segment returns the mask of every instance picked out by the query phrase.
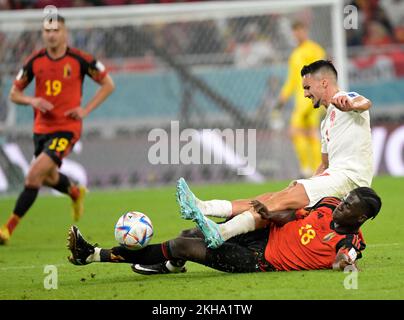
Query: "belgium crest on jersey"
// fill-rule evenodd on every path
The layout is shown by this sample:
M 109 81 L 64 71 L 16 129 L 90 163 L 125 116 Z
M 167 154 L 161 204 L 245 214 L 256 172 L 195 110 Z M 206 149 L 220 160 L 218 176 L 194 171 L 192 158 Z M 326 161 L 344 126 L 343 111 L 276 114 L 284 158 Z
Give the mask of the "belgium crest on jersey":
M 68 63 L 64 65 L 63 72 L 63 78 L 70 78 L 71 76 L 72 69 L 70 64 Z

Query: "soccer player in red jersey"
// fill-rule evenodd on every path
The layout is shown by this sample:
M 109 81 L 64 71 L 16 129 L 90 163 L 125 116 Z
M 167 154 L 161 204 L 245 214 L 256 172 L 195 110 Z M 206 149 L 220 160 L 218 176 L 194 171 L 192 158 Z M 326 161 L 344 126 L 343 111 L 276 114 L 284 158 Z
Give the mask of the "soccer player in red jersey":
M 33 53 L 26 61 L 16 78 L 10 93 L 10 99 L 17 104 L 32 106 L 34 113 L 33 137 L 35 150 L 34 151 L 35 158 L 25 179 L 24 189 L 19 196 L 12 214 L 5 225 L 0 228 L 0 244 L 6 244 L 20 220 L 30 208 L 36 199 L 40 188 L 44 185 L 55 189 L 70 196 L 72 200 L 73 217 L 76 222 L 83 214 L 83 200 L 86 190 L 84 186 L 75 185 L 67 176 L 59 172 L 62 161 L 71 151 L 74 145 L 80 138 L 82 127 L 82 121 L 88 114 L 102 103 L 114 91 L 114 83 L 102 63 L 89 54 L 74 48 L 69 47 L 67 43 L 67 31 L 64 18 L 59 15 L 53 19 L 47 18 L 43 21 L 42 36 L 46 48 Z M 87 75 L 99 84 L 100 88 L 85 106 L 81 106 L 83 80 Z M 24 90 L 35 77 L 35 96 L 24 95 Z
M 360 258 L 366 246 L 360 228 L 367 220 L 375 218 L 381 207 L 381 199 L 372 188 L 358 187 L 341 200 L 334 197 L 323 198 L 311 208 L 306 210 L 291 210 L 271 213 L 266 206 L 257 200 L 252 200 L 252 206 L 268 223 L 268 227 L 246 233 L 227 240 L 220 247 L 213 249 L 206 245 L 203 234 L 203 228 L 184 231 L 179 237 L 159 244 L 150 245 L 137 251 L 130 250 L 121 246 L 110 249 L 95 247 L 88 243 L 75 226 L 70 227 L 69 236 L 70 262 L 77 265 L 83 265 L 94 262 L 117 262 L 132 263 L 132 270 L 146 275 L 185 271 L 184 261 L 192 261 L 225 272 L 254 272 L 327 269 L 342 270 L 349 265 L 356 269 L 356 260 Z

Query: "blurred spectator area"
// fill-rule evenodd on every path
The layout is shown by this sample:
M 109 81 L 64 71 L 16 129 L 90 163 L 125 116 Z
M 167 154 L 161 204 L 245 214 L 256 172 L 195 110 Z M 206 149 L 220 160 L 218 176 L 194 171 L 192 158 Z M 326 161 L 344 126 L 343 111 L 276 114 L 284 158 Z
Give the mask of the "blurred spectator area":
M 192 2 L 197 0 L 185 0 L 181 1 L 169 0 L 159 0 L 161 1 L 153 0 L 88 0 L 34 0 L 0 0 L 0 10 L 10 10 L 33 9 L 38 9 L 43 8 L 48 5 L 55 5 L 60 8 L 77 7 L 101 6 L 118 5 L 148 4 L 157 3 L 164 3 L 187 2 Z
M 351 29 L 346 31 L 349 62 L 349 76 L 351 88 L 355 88 L 360 92 L 368 93 L 369 98 L 377 101 L 375 110 L 381 115 L 384 111 L 377 106 L 395 106 L 394 111 L 399 113 L 403 113 L 404 96 L 401 89 L 404 85 L 404 0 L 346 0 L 345 3 L 356 6 L 358 10 L 358 29 Z
M 286 62 L 293 46 L 289 19 L 282 15 L 268 14 L 267 15 L 181 22 L 146 24 L 138 26 L 126 25 L 106 28 L 90 27 L 70 30 L 70 45 L 89 51 L 107 65 L 119 85 L 115 98 L 94 113 L 93 119 L 115 112 L 116 104 L 120 104 L 120 116 L 128 117 L 139 114 L 174 117 L 179 113 L 186 88 L 176 74 L 146 43 L 150 38 L 156 47 L 161 48 L 182 65 L 192 67 L 195 74 L 203 79 L 225 97 L 247 111 L 255 112 L 265 91 L 268 75 L 275 74 L 282 82 L 286 75 Z M 384 114 L 387 109 L 403 113 L 404 89 L 404 0 L 357 0 L 344 2 L 357 6 L 359 15 L 358 28 L 347 31 L 348 65 L 350 88 L 372 99 L 376 113 Z M 40 31 L 0 32 L 0 79 L 3 83 L 3 101 L 10 87 L 12 79 L 29 53 L 42 46 Z M 329 50 L 332 44 L 326 28 L 330 18 L 326 13 L 317 15 L 315 19 L 311 19 L 309 10 L 302 13 L 312 23 L 310 34 L 319 42 Z M 59 0 L 57 5 L 61 7 L 113 5 L 180 2 L 186 1 L 73 0 Z M 41 8 L 56 1 L 10 0 L 0 0 L 0 9 Z M 213 112 L 214 107 L 205 102 L 203 98 L 193 96 L 194 104 Z M 149 87 L 154 87 L 154 95 L 149 94 Z M 30 123 L 31 113 L 26 116 L 26 123 Z M 17 117 L 22 120 L 19 113 L 24 111 L 19 107 Z M 135 100 L 137 108 L 132 108 Z

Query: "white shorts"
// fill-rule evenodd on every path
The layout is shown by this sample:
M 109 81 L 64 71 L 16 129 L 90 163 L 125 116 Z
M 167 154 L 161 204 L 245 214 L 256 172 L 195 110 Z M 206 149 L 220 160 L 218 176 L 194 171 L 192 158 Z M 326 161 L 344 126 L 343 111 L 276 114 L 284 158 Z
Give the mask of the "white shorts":
M 340 198 L 344 197 L 348 193 L 354 189 L 358 187 L 348 176 L 343 173 L 339 172 L 333 172 L 325 171 L 322 175 L 313 177 L 306 179 L 302 179 L 296 180 L 296 182 L 302 184 L 310 201 L 309 206 L 310 207 L 314 206 L 321 198 L 332 196 Z

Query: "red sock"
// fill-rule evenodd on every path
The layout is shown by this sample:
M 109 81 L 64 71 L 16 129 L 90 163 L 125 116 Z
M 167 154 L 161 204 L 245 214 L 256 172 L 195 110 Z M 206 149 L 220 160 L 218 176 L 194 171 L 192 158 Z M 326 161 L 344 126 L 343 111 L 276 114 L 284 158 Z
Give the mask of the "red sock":
M 73 185 L 69 188 L 69 194 L 72 200 L 75 201 L 80 195 L 80 191 L 78 187 L 79 186 Z
M 14 214 L 13 213 L 6 224 L 6 227 L 11 235 L 14 230 L 18 224 L 20 220 L 20 217 Z

